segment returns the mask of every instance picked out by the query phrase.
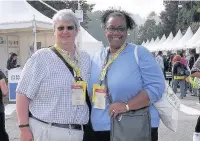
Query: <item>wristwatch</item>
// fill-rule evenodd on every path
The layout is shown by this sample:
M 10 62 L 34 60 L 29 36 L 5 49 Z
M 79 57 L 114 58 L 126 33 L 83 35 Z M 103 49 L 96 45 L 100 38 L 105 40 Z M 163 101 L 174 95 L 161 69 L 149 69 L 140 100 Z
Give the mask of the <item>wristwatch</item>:
M 19 125 L 18 127 L 20 128 L 29 127 L 29 124 L 24 124 L 26 125 Z

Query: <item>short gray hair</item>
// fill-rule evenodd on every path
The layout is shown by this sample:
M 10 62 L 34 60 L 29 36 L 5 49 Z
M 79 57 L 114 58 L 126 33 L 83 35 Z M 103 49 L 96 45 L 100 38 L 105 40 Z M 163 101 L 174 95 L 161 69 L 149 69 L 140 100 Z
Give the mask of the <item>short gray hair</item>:
M 53 17 L 53 28 L 55 28 L 55 25 L 57 21 L 71 21 L 74 25 L 76 30 L 79 31 L 80 27 L 79 21 L 75 14 L 72 10 L 68 9 L 62 9 L 64 10 L 59 10 Z

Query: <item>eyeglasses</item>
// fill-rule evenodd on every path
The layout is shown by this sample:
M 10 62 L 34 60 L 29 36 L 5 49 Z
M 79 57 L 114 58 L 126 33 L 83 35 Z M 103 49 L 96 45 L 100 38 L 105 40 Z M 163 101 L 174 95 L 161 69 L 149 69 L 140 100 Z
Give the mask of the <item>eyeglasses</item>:
M 65 26 L 67 27 L 63 26 L 61 26 L 57 27 L 58 32 L 59 31 L 63 31 L 65 29 L 69 30 L 73 30 L 74 28 L 74 26 Z
M 110 28 L 105 28 L 110 32 L 115 32 L 115 31 L 119 32 L 123 32 L 127 30 L 126 28 L 122 27 L 117 28 L 113 27 L 108 27 Z

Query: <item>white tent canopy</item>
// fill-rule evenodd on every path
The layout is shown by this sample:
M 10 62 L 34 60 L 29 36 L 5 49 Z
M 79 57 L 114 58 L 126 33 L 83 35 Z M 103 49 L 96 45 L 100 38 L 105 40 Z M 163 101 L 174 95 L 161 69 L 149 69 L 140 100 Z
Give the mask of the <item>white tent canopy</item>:
M 157 44 L 162 44 L 166 39 L 166 38 L 165 34 L 164 34 L 161 39 Z
M 184 35 L 182 34 L 180 28 L 176 34 L 176 35 L 174 38 L 172 33 L 171 31 L 169 35 L 166 40 L 166 38 L 165 33 L 160 40 L 159 40 L 158 36 L 154 41 L 153 37 L 150 42 L 147 39 L 147 43 L 143 42 L 142 45 L 147 47 L 151 52 L 159 51 L 174 51 L 184 49 L 184 50 L 194 48 L 199 48 L 200 51 L 200 26 L 194 35 L 192 31 L 190 26 L 188 28 Z
M 161 45 L 160 50 L 168 50 L 166 49 L 170 46 L 168 46 L 169 44 L 173 39 L 174 38 L 172 33 L 171 31 L 168 37 Z
M 80 42 L 79 40 L 80 44 L 80 48 L 84 50 L 91 55 L 92 55 L 103 47 L 103 46 L 102 42 L 101 42 L 97 40 L 92 36 L 83 28 L 81 26 L 79 33 L 79 35 L 77 37 L 79 36 L 80 38 L 79 37 Z
M 155 43 L 158 43 L 160 39 L 159 39 L 158 35 L 155 41 Z
M 157 44 L 154 45 L 156 46 L 152 46 L 154 47 L 149 49 L 151 51 L 158 51 L 159 50 L 162 43 L 165 42 L 166 38 L 165 33 Z
M 152 47 L 153 48 L 155 44 L 159 41 L 159 37 L 157 37 L 155 41 L 152 43 L 147 45 L 147 47 L 150 51 Z
M 154 43 L 154 39 L 152 38 L 149 44 L 148 45 L 148 46 Z
M 30 5 L 24 0 L 20 1 L 4 1 L 0 0 L 0 31 L 1 33 L 8 32 L 11 30 L 11 32 L 18 30 L 16 29 L 21 29 L 19 30 L 30 28 L 32 31 L 33 24 L 34 19 L 35 21 L 36 27 L 42 29 L 52 29 L 52 20 L 39 12 Z
M 200 27 L 199 27 L 195 34 L 192 36 L 192 38 L 185 43 L 185 48 L 194 48 L 196 43 L 196 42 L 200 40 Z
M 199 47 L 198 48 L 200 47 L 200 40 L 196 42 L 194 46 L 195 46 L 195 48 Z
M 7 60 L 10 52 L 14 52 L 18 54 L 19 56 L 19 63 L 22 67 L 30 55 L 30 46 L 32 46 L 34 41 L 33 31 L 33 27 L 36 27 L 37 35 L 37 42 L 42 44 L 42 47 L 47 47 L 54 44 L 54 39 L 52 23 L 52 19 L 49 18 L 39 12 L 30 5 L 26 0 L 16 1 L 17 0 L 9 1 L 4 1 L 0 0 L 0 37 L 6 39 L 7 41 L 8 37 L 15 37 L 11 40 L 16 40 L 20 44 L 16 47 L 11 47 L 10 48 L 8 44 L 2 45 L 4 46 L 0 45 L 0 60 L 2 60 L 0 63 L 0 69 L 2 68 L 4 69 Z M 81 27 L 79 34 L 81 37 L 79 41 L 79 43 L 80 47 L 90 54 L 92 54 L 98 50 L 103 46 L 102 42 L 98 41 L 93 37 L 84 29 Z
M 176 35 L 172 41 L 171 41 L 166 49 L 167 50 L 173 50 L 173 49 L 176 45 L 177 43 L 183 36 L 180 30 L 181 29 L 179 29 Z
M 145 41 L 143 41 L 141 45 L 144 45 L 145 43 Z
M 176 50 L 181 49 L 183 49 L 186 42 L 193 36 L 193 31 L 192 33 L 191 27 L 188 27 L 188 28 L 185 34 L 178 42 L 174 49 Z
M 148 38 L 146 42 L 143 46 L 147 47 L 146 46 L 150 43 L 149 42 Z
M 152 38 L 149 43 L 150 44 L 146 45 L 146 48 L 148 48 L 153 44 L 155 43 L 154 39 Z

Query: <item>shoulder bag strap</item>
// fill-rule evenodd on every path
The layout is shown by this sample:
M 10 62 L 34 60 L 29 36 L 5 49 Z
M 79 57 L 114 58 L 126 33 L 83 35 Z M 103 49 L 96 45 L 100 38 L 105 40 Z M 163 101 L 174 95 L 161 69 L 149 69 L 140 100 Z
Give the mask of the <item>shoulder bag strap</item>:
M 72 67 L 68 64 L 62 56 L 56 49 L 55 47 L 50 47 L 50 48 L 63 62 L 69 70 L 74 77 L 74 72 Z M 86 102 L 89 108 L 89 114 L 91 114 L 91 108 L 90 97 L 89 99 L 87 88 L 86 91 Z
M 73 76 L 74 76 L 74 72 L 72 67 L 68 64 L 62 56 L 56 49 L 55 47 L 50 47 L 51 50 L 60 58 L 67 67 Z

